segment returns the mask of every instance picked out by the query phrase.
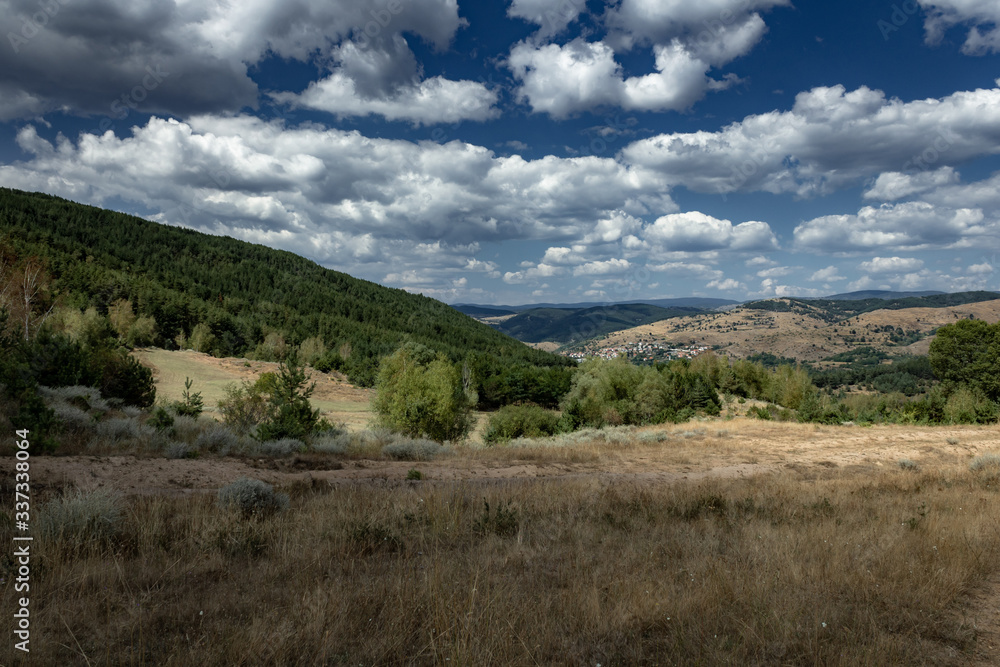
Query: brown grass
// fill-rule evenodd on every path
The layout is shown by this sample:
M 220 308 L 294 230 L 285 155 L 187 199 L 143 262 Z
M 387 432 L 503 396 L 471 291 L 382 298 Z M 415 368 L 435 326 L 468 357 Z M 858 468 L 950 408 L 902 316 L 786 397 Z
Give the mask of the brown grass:
M 211 495 L 177 498 L 139 496 L 130 499 L 121 534 L 113 543 L 76 550 L 36 540 L 32 568 L 32 664 L 285 665 L 344 664 L 821 664 L 826 665 L 965 664 L 977 656 L 977 616 L 968 601 L 997 573 L 1000 553 L 1000 471 L 970 471 L 967 463 L 922 464 L 920 470 L 836 470 L 824 478 L 805 479 L 794 471 L 745 479 L 659 484 L 598 477 L 532 481 L 301 484 L 291 489 L 291 509 L 269 520 L 244 520 L 219 508 Z M 8 571 L 2 589 L 2 609 L 11 610 L 15 596 Z M 9 638 L 0 649 L 1 664 L 17 664 Z M 9 526 L 2 527 L 0 541 L 11 544 Z M 626 443 L 641 453 L 650 443 Z

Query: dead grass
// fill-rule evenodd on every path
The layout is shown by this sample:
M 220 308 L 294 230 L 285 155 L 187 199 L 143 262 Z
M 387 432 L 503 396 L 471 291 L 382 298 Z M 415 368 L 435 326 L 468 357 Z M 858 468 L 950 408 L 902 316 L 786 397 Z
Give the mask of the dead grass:
M 973 470 L 965 462 L 904 471 L 893 465 L 877 472 L 841 470 L 832 478 L 805 480 L 793 472 L 752 478 L 666 485 L 594 477 L 546 481 L 306 485 L 293 487 L 290 510 L 269 518 L 248 520 L 218 507 L 212 494 L 182 498 L 132 497 L 113 547 L 96 543 L 75 551 L 50 541 L 35 541 L 32 563 L 32 664 L 157 664 L 161 665 L 352 664 L 965 664 L 975 652 L 977 633 L 967 600 L 998 570 L 1000 551 L 1000 472 Z M 2 608 L 12 609 L 15 597 L 7 561 L 2 588 Z M 0 663 L 18 665 L 6 641 Z M 0 541 L 10 542 L 10 527 L 2 527 Z

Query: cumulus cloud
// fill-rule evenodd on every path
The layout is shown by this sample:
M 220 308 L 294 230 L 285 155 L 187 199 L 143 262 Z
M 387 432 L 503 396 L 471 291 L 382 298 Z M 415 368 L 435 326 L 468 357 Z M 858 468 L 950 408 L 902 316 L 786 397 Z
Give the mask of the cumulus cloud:
M 947 30 L 957 25 L 970 26 L 962 51 L 968 55 L 982 55 L 1000 52 L 1000 5 L 989 0 L 918 0 L 919 4 L 927 11 L 925 22 L 926 41 L 930 44 L 939 44 Z
M 585 0 L 513 0 L 507 12 L 508 16 L 522 19 L 540 26 L 536 39 L 550 37 L 563 31 L 570 24 L 576 20 L 580 14 L 586 10 Z
M 637 44 L 653 44 L 664 43 L 674 39 L 683 39 L 693 44 L 723 42 L 723 35 L 732 38 L 733 34 L 741 32 L 747 22 L 759 17 L 756 12 L 790 4 L 789 0 L 703 0 L 699 2 L 690 2 L 686 0 L 624 0 L 608 11 L 605 22 L 610 30 L 616 34 L 615 39 L 627 47 Z
M 618 274 L 626 271 L 632 266 L 628 260 L 619 258 L 614 258 L 604 261 L 593 261 L 576 267 L 573 272 L 573 276 L 590 275 L 597 275 Z
M 845 280 L 844 276 L 839 275 L 839 270 L 837 266 L 830 265 L 813 273 L 809 279 L 812 282 L 820 282 L 827 283 Z
M 0 106 L 0 120 L 35 115 L 59 109 L 123 119 L 127 110 L 184 115 L 237 110 L 258 105 L 258 88 L 248 75 L 248 68 L 272 56 L 308 62 L 341 56 L 344 74 L 353 80 L 355 92 L 371 94 L 360 54 L 352 60 L 337 51 L 341 44 L 353 40 L 365 46 L 368 61 L 382 60 L 381 72 L 412 69 L 412 53 L 397 48 L 400 33 L 414 34 L 436 48 L 445 48 L 463 23 L 454 0 L 411 0 L 385 3 L 372 0 L 306 0 L 290 3 L 273 0 L 251 0 L 235 3 L 174 3 L 151 0 L 81 0 L 53 3 L 44 27 L 33 23 L 41 5 L 33 0 L 0 0 L 0 34 L 17 38 L 0 51 L 0 90 L 11 93 Z M 441 95 L 439 81 L 420 93 Z
M 153 219 L 285 248 L 335 267 L 377 280 L 388 273 L 401 278 L 409 263 L 424 266 L 442 263 L 457 270 L 470 264 L 470 243 L 511 239 L 578 240 L 594 232 L 614 239 L 612 228 L 600 223 L 615 220 L 630 229 L 629 215 L 648 215 L 647 203 L 662 211 L 664 184 L 647 174 L 636 174 L 613 159 L 593 157 L 562 159 L 551 156 L 529 162 L 518 156 L 498 157 L 485 148 L 455 141 L 444 144 L 368 138 L 360 134 L 309 125 L 291 129 L 278 121 L 267 122 L 251 117 L 198 116 L 184 122 L 154 118 L 128 136 L 81 134 L 75 142 L 62 136 L 54 145 L 40 136 L 32 125 L 19 131 L 17 145 L 31 157 L 22 162 L 0 166 L 0 181 L 10 187 L 45 191 L 95 205 L 124 199 L 142 206 Z M 488 264 L 472 264 L 488 274 L 499 269 Z
M 622 151 L 621 158 L 635 166 L 655 171 L 673 184 L 708 193 L 762 191 L 810 196 L 852 186 L 880 173 L 914 171 L 952 166 L 978 157 L 1000 153 L 1000 88 L 956 92 L 943 98 L 908 102 L 886 98 L 883 92 L 863 87 L 851 92 L 839 86 L 816 88 L 799 94 L 792 109 L 749 116 L 718 131 L 665 134 L 631 143 Z
M 907 250 L 934 248 L 970 247 L 978 241 L 994 243 L 1000 234 L 1000 222 L 985 220 L 982 210 L 965 208 L 957 209 L 937 207 L 925 202 L 905 202 L 896 205 L 886 204 L 879 207 L 864 207 L 855 215 L 829 215 L 802 223 L 794 229 L 794 247 L 799 250 L 820 253 L 840 252 L 844 253 L 884 249 Z
M 864 198 L 886 202 L 893 201 L 936 189 L 946 185 L 958 184 L 960 178 L 958 172 L 951 167 L 943 167 L 932 171 L 912 173 L 888 172 L 880 174 L 874 182 L 864 192 Z
M 644 237 L 649 241 L 660 245 L 668 251 L 699 252 L 724 249 L 748 251 L 777 248 L 777 239 L 767 223 L 756 221 L 745 222 L 734 226 L 729 220 L 721 220 L 700 212 L 694 211 L 662 216 L 644 230 Z
M 877 257 L 873 257 L 871 261 L 866 261 L 861 263 L 858 268 L 868 274 L 899 273 L 915 272 L 923 268 L 923 261 L 915 258 L 887 257 L 889 258 Z
M 725 279 L 717 280 L 711 280 L 705 287 L 722 291 L 746 290 L 745 284 L 729 277 Z
M 727 87 L 734 79 L 714 80 L 707 76 L 709 65 L 696 57 L 678 41 L 654 47 L 656 72 L 640 76 L 626 77 L 616 60 L 613 49 L 602 41 L 592 42 L 576 39 L 564 45 L 550 44 L 540 46 L 527 42 L 518 43 L 512 49 L 507 62 L 514 75 L 521 82 L 516 94 L 520 100 L 527 101 L 535 112 L 544 112 L 560 119 L 578 112 L 605 106 L 642 111 L 683 110 L 702 98 L 708 90 L 717 90 Z

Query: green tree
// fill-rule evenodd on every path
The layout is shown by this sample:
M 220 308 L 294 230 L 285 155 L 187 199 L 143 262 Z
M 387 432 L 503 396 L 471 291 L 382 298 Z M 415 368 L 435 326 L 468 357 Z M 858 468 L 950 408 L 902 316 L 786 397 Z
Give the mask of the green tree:
M 463 383 L 461 370 L 442 355 L 419 343 L 406 343 L 390 356 L 382 360 L 376 379 L 376 393 L 371 404 L 381 426 L 415 437 L 427 437 L 438 441 L 453 440 L 465 437 L 472 428 L 471 413 L 473 402 Z
M 321 425 L 320 410 L 312 408 L 309 400 L 315 388 L 315 383 L 309 383 L 309 378 L 299 360 L 294 347 L 279 368 L 270 398 L 271 410 L 271 417 L 259 426 L 257 438 L 261 440 L 273 440 L 285 438 L 304 439 Z
M 955 323 L 941 327 L 931 344 L 929 354 L 931 365 L 938 378 L 944 382 L 959 385 L 968 385 L 979 390 L 991 400 L 1000 399 L 1000 324 L 991 325 L 981 320 L 962 320 Z

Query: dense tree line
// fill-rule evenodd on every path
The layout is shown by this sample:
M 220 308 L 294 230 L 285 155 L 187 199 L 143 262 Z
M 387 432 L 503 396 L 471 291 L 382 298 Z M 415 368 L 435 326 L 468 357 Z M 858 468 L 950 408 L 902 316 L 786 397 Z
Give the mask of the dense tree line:
M 63 310 L 73 309 L 84 315 L 90 307 L 103 318 L 128 310 L 135 319 L 120 334 L 121 338 L 168 348 L 188 347 L 220 356 L 276 357 L 309 341 L 319 368 L 342 370 L 356 384 L 372 386 L 380 359 L 407 342 L 422 343 L 456 363 L 475 350 L 492 360 L 481 367 L 517 369 L 530 374 L 540 369 L 568 367 L 572 361 L 527 347 L 433 299 L 385 287 L 324 268 L 293 253 L 155 223 L 132 216 L 78 204 L 47 195 L 0 188 L 0 234 L 5 235 L 7 250 L 17 256 L 38 258 L 51 278 L 51 290 Z

